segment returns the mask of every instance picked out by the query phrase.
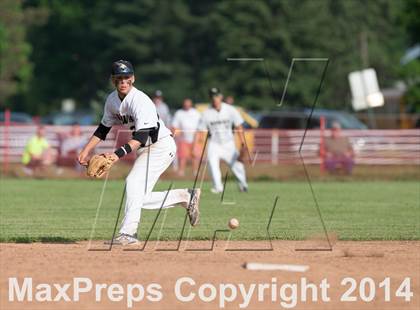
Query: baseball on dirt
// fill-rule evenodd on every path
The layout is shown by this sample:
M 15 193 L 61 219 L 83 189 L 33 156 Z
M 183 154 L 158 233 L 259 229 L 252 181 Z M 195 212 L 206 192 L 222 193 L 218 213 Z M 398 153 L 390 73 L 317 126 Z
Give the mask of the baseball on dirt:
M 239 223 L 238 219 L 234 218 L 231 218 L 229 221 L 228 226 L 232 229 L 237 229 L 235 228 L 239 227 Z

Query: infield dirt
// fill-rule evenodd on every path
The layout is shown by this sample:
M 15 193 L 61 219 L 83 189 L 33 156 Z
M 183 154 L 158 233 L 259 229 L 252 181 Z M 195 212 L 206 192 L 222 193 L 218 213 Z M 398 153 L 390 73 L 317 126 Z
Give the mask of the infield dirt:
M 273 241 L 273 251 L 225 251 L 226 242 L 219 241 L 213 251 L 186 251 L 182 249 L 178 251 L 156 251 L 157 248 L 176 248 L 177 242 L 150 242 L 144 251 L 126 251 L 116 246 L 110 251 L 88 251 L 88 242 L 65 244 L 47 244 L 43 243 L 21 244 L 5 243 L 1 244 L 1 280 L 0 285 L 1 309 L 126 309 L 126 301 L 112 302 L 105 298 L 100 302 L 95 302 L 94 293 L 83 294 L 78 302 L 8 302 L 9 278 L 16 277 L 21 281 L 25 277 L 32 277 L 34 286 L 39 283 L 71 283 L 74 277 L 88 277 L 95 283 L 119 284 L 136 283 L 146 285 L 153 282 L 162 285 L 163 299 L 159 302 L 142 301 L 134 304 L 133 309 L 219 309 L 218 299 L 212 302 L 203 302 L 196 298 L 193 302 L 183 303 L 176 299 L 174 292 L 175 281 L 182 277 L 191 277 L 197 284 L 196 288 L 186 285 L 184 289 L 185 294 L 198 289 L 202 283 L 213 283 L 217 288 L 220 283 L 245 284 L 271 283 L 274 276 L 279 287 L 282 283 L 298 283 L 303 276 L 310 282 L 318 284 L 325 278 L 330 283 L 329 296 L 332 301 L 325 303 L 321 301 L 304 303 L 299 300 L 295 309 L 419 309 L 420 241 L 399 241 L 337 242 L 331 251 L 294 251 L 302 246 L 302 242 L 288 241 Z M 391 302 L 385 302 L 383 289 L 376 289 L 375 301 L 340 302 L 340 298 L 349 287 L 340 285 L 341 280 L 346 277 L 351 277 L 359 281 L 365 277 L 371 277 L 377 285 L 387 277 L 391 278 Z M 280 271 L 250 271 L 243 268 L 245 262 L 258 262 L 309 265 L 309 270 L 304 273 L 295 273 Z M 282 309 L 279 300 L 272 302 L 269 292 L 265 291 L 264 302 L 259 302 L 255 295 L 247 309 Z M 415 294 L 409 303 L 402 298 L 395 297 L 395 291 L 406 276 L 411 278 L 411 291 Z M 261 247 L 261 242 L 247 242 L 237 241 L 229 246 L 237 248 Z M 239 298 L 234 302 L 225 304 L 227 309 L 237 308 L 240 302 Z M 198 248 L 208 247 L 208 242 L 194 241 L 193 246 Z M 100 243 L 96 242 L 93 246 L 103 247 Z M 357 297 L 359 293 L 358 287 L 354 293 Z

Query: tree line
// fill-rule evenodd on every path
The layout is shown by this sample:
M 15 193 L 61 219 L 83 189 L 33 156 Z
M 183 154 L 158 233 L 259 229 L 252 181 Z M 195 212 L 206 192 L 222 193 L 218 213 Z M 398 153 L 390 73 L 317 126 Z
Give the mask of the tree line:
M 78 108 L 90 108 L 92 104 L 102 102 L 106 93 L 112 88 L 109 79 L 111 62 L 120 59 L 130 60 L 136 68 L 136 86 L 150 94 L 160 88 L 171 108 L 179 107 L 184 97 L 190 97 L 199 102 L 207 100 L 207 88 L 214 86 L 221 88 L 224 93 L 235 96 L 237 104 L 253 109 L 274 109 L 282 93 L 293 58 L 327 58 L 329 62 L 319 101 L 320 106 L 345 109 L 350 107 L 350 94 L 347 79 L 348 72 L 369 66 L 376 69 L 381 87 L 391 86 L 399 79 L 411 78 L 418 74 L 418 60 L 403 68 L 399 61 L 408 47 L 418 42 L 420 6 L 417 0 L 396 1 L 378 0 L 374 1 L 356 0 L 229 0 L 225 1 L 195 0 L 123 0 L 117 1 L 71 0 L 0 0 L 0 104 L 41 116 L 59 108 L 64 98 L 74 98 Z M 283 104 L 290 107 L 312 105 L 326 62 L 303 61 L 295 63 Z M 410 100 L 417 101 L 418 84 L 414 83 L 414 94 Z

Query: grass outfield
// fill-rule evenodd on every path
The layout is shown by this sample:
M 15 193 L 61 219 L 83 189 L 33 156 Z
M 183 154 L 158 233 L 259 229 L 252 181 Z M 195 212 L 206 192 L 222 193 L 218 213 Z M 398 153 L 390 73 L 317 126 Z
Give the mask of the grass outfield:
M 0 225 L 0 241 L 28 242 L 33 241 L 65 241 L 86 240 L 90 238 L 96 217 L 96 225 L 92 235 L 94 239 L 108 239 L 112 234 L 124 183 L 120 181 L 109 181 L 106 186 L 100 209 L 98 207 L 104 182 L 84 180 L 44 180 L 0 179 L 0 186 Z M 255 182 L 250 184 L 250 191 L 246 194 L 239 193 L 234 183 L 229 182 L 225 195 L 225 201 L 221 203 L 220 196 L 209 193 L 209 183 L 204 183 L 201 204 L 201 224 L 192 230 L 187 224 L 183 238 L 200 239 L 211 239 L 216 229 L 227 229 L 228 218 L 237 217 L 242 225 L 232 233 L 232 238 L 248 240 L 267 239 L 266 229 L 276 195 L 278 200 L 270 225 L 270 234 L 273 239 L 303 239 L 322 234 L 322 228 L 308 184 L 304 182 Z M 420 240 L 420 231 L 419 184 L 415 182 L 325 182 L 314 183 L 313 187 L 328 231 L 334 233 L 342 240 Z M 179 238 L 183 226 L 185 211 L 181 208 L 173 208 L 163 212 L 157 219 L 150 239 L 173 240 Z M 144 240 L 149 233 L 157 215 L 156 211 L 143 210 L 139 237 Z M 173 188 L 181 188 L 191 186 L 190 182 L 175 182 Z M 167 189 L 170 182 L 160 182 L 156 188 L 160 190 Z

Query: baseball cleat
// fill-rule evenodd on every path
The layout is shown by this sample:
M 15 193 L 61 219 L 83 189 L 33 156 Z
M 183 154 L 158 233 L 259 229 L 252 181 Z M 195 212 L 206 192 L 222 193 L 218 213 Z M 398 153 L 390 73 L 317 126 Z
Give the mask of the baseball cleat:
M 126 234 L 122 233 L 119 234 L 119 235 L 112 240 L 105 241 L 104 243 L 110 245 L 131 245 L 139 243 L 139 241 L 137 238 L 137 234 L 133 235 Z
M 211 193 L 215 194 L 219 194 L 223 192 L 223 190 L 219 190 L 215 188 L 211 188 Z
M 248 192 L 248 187 L 240 184 L 239 187 L 240 192 Z
M 191 226 L 196 226 L 199 222 L 200 217 L 199 206 L 201 191 L 201 189 L 191 189 L 190 192 L 191 197 L 190 200 L 189 204 L 187 207 L 187 212 L 190 222 Z

